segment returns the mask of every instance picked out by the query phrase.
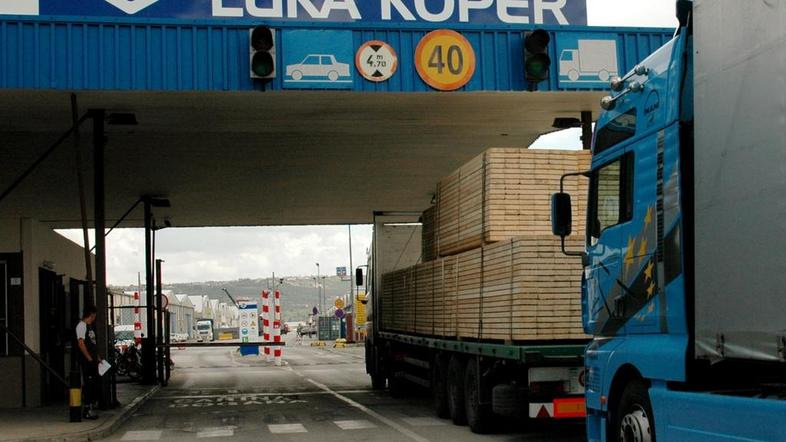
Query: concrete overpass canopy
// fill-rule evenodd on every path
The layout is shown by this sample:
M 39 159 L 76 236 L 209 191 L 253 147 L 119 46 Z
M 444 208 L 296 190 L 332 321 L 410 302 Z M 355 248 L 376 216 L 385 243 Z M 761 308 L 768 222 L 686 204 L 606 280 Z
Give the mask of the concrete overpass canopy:
M 12 183 L 72 126 L 71 94 L 75 94 L 79 115 L 91 108 L 105 110 L 110 115 L 133 114 L 134 126 L 115 126 L 106 118 L 106 148 L 93 150 L 89 124 L 82 128 L 80 142 L 60 145 L 4 199 L 0 196 L 0 263 L 8 269 L 0 294 L 24 301 L 9 305 L 5 325 L 35 351 L 66 366 L 61 340 L 46 330 L 71 328 L 82 304 L 95 302 L 100 312 L 106 312 L 106 252 L 102 234 L 96 237 L 95 274 L 82 277 L 78 249 L 48 229 L 81 226 L 75 148 L 82 154 L 86 182 L 87 200 L 95 202 L 88 215 L 100 233 L 145 194 L 169 198 L 172 208 L 155 208 L 156 220 L 168 219 L 175 226 L 208 226 L 371 223 L 374 211 L 420 211 L 430 204 L 437 180 L 488 147 L 524 147 L 552 128 L 555 118 L 577 118 L 595 114 L 610 77 L 627 71 L 671 38 L 671 29 L 587 28 L 586 0 L 84 0 L 4 0 L 0 2 L 0 192 Z M 18 368 L 25 367 L 22 348 L 4 345 L 6 381 L 22 386 L 18 401 L 48 385 L 36 373 L 22 383 Z M 146 229 L 146 305 L 154 306 L 152 222 Z M 525 75 L 525 62 L 547 55 L 553 62 L 537 85 Z M 254 51 L 267 52 L 275 68 L 271 75 L 251 75 Z M 61 311 L 46 300 L 68 300 L 70 319 L 60 314 L 48 322 L 40 312 Z M 252 46 L 253 29 L 262 25 L 270 31 L 271 44 Z M 97 325 L 99 345 L 108 349 L 107 315 L 101 313 Z M 138 208 L 122 227 L 139 227 L 144 221 Z M 525 45 L 528 33 L 538 29 L 542 48 Z M 146 310 L 148 324 L 153 322 L 153 309 Z
M 0 154 L 6 167 L 0 168 L 0 183 L 9 183 L 71 124 L 70 92 L 76 92 L 80 110 L 95 108 L 135 113 L 139 124 L 133 127 L 109 126 L 106 162 L 107 221 L 118 217 L 142 194 L 167 196 L 173 204 L 166 214 L 175 226 L 198 226 L 369 223 L 374 210 L 420 211 L 429 205 L 437 180 L 487 147 L 526 147 L 541 134 L 552 131 L 555 117 L 578 118 L 582 112 L 596 112 L 609 76 L 626 71 L 670 38 L 671 30 L 586 27 L 586 0 L 515 2 L 510 0 L 425 2 L 421 0 L 200 0 L 186 3 L 175 0 L 87 0 L 79 2 L 52 0 L 11 0 L 0 5 Z M 59 149 L 1 205 L 0 218 L 32 217 L 54 227 L 77 227 L 80 221 L 71 148 Z M 538 28 L 548 31 L 551 69 L 534 94 L 524 72 L 525 33 Z M 259 25 L 269 26 L 274 35 L 275 78 L 257 80 L 250 75 L 250 30 Z M 382 72 L 384 82 L 364 75 L 359 50 L 374 40 L 384 43 L 395 54 L 396 70 Z M 327 71 L 299 77 L 293 66 L 311 63 L 349 66 L 334 77 Z M 423 70 L 439 70 L 460 72 L 463 82 L 435 87 Z M 454 29 L 462 40 L 437 40 L 424 52 L 418 49 L 435 29 Z M 125 226 L 141 226 L 141 215 L 134 214 Z M 89 143 L 83 142 L 84 158 L 91 158 Z M 455 44 L 462 51 L 447 54 Z

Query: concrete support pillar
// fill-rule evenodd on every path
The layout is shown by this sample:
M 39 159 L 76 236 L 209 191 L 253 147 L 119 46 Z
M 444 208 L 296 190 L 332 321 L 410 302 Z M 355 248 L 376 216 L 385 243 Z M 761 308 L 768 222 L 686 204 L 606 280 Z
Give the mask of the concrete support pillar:
M 94 173 L 94 217 L 95 249 L 95 276 L 96 280 L 95 295 L 95 303 L 97 311 L 96 326 L 95 325 L 97 344 L 101 356 L 105 358 L 109 356 L 107 287 L 106 271 L 105 216 L 104 156 L 105 140 L 105 110 L 91 110 L 91 116 L 93 123 Z M 104 379 L 101 383 L 101 390 L 99 400 L 100 408 L 107 408 L 110 404 L 110 384 Z
M 145 237 L 145 263 L 146 285 L 145 301 L 146 303 L 146 328 L 147 334 L 143 340 L 143 344 L 142 348 L 144 369 L 143 378 L 143 383 L 151 385 L 156 383 L 156 376 L 155 351 L 154 346 L 155 342 L 154 289 L 153 256 L 152 245 L 152 203 L 150 197 L 144 197 L 144 213 L 145 221 L 144 225 Z

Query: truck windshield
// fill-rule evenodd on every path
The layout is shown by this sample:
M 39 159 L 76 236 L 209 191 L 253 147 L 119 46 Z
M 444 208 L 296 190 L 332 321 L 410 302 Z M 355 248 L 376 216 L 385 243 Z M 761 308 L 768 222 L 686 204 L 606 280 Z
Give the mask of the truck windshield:
M 198 324 L 197 326 L 198 330 L 203 331 L 209 331 L 210 329 L 210 325 L 208 324 Z
M 598 154 L 634 136 L 636 132 L 637 116 L 637 109 L 633 108 L 614 119 L 598 130 L 595 139 L 594 154 Z

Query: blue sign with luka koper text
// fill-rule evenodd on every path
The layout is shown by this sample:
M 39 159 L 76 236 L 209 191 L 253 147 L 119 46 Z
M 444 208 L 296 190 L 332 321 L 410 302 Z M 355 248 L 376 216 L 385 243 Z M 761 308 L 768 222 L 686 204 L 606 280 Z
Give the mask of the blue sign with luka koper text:
M 0 5 L 0 15 L 68 16 L 89 17 L 134 17 L 152 19 L 179 19 L 190 20 L 263 19 L 275 21 L 310 22 L 388 23 L 412 23 L 436 28 L 451 24 L 512 25 L 565 25 L 582 26 L 587 24 L 587 0 L 1 0 Z

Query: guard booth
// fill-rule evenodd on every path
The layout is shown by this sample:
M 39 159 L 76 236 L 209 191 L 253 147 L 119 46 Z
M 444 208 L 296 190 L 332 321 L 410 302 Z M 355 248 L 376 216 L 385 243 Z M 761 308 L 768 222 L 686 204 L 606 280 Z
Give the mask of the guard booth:
M 0 2 L 0 103 L 0 159 L 0 189 L 8 189 L 0 199 L 0 219 L 38 219 L 46 229 L 88 227 L 104 232 L 112 223 L 119 227 L 145 227 L 147 306 L 155 304 L 153 232 L 168 227 L 247 226 L 372 223 L 375 210 L 421 212 L 431 203 L 434 182 L 490 146 L 526 147 L 543 133 L 566 128 L 583 127 L 585 145 L 610 79 L 628 70 L 672 37 L 672 30 L 588 27 L 586 0 L 516 2 L 508 0 L 471 1 L 463 0 L 194 0 L 9 0 Z M 23 332 L 22 340 L 35 351 L 41 351 L 41 309 L 62 302 L 60 293 L 44 300 L 33 293 L 43 259 L 29 263 L 22 273 L 14 273 L 14 259 L 7 259 L 7 294 L 25 287 L 25 309 L 11 302 L 0 320 Z M 96 235 L 95 276 L 100 314 L 107 315 L 104 235 Z M 16 364 L 4 382 L 21 385 L 20 350 L 9 343 L 4 367 Z M 78 187 L 72 150 L 62 145 L 75 145 L 91 175 Z M 64 288 L 88 279 L 81 267 L 67 273 Z M 92 208 L 82 217 L 77 196 L 80 190 L 93 197 Z M 20 254 L 19 242 L 8 234 L 0 239 L 12 245 L 0 251 Z M 158 349 L 166 347 L 161 336 L 148 336 Z M 58 258 L 54 273 L 64 274 Z M 158 320 L 149 308 L 148 323 Z

